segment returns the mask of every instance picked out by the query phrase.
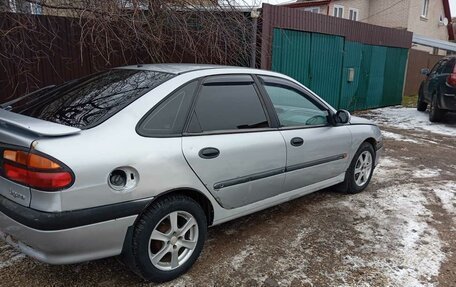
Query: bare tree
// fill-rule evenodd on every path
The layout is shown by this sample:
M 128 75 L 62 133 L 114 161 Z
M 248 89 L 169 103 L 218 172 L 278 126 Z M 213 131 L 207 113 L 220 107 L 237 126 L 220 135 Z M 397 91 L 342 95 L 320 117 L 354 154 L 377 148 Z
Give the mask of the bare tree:
M 25 85 L 25 91 L 31 91 L 43 85 L 36 77 L 38 71 L 43 68 L 44 63 L 49 64 L 58 51 L 63 52 L 70 50 L 62 40 L 69 37 L 68 33 L 77 38 L 71 45 L 77 45 L 79 54 L 66 57 L 68 61 L 76 61 L 81 65 L 92 65 L 94 71 L 113 66 L 134 63 L 191 62 L 196 63 L 210 63 L 248 66 L 252 49 L 252 23 L 249 17 L 252 5 L 238 1 L 192 0 L 27 0 L 20 0 L 20 6 L 22 10 L 15 13 L 1 13 L 0 24 L 0 62 L 11 85 L 18 87 Z M 62 17 L 71 23 L 71 31 L 63 31 L 59 24 Z M 51 63 L 46 69 L 54 69 L 57 76 L 60 68 Z M 45 16 L 37 16 L 32 13 L 37 6 Z M 0 5 L 0 9 L 11 11 L 9 5 Z M 7 64 L 11 67 L 12 62 L 16 69 L 6 68 Z M 90 50 L 90 58 L 84 57 Z M 62 81 L 66 78 L 60 74 Z

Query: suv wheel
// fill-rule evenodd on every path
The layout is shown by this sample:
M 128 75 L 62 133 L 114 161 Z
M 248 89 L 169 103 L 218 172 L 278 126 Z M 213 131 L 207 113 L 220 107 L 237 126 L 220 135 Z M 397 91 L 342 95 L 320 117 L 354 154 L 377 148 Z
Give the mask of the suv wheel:
M 438 96 L 436 95 L 435 94 L 432 98 L 430 106 L 429 120 L 432 122 L 439 122 L 441 121 L 443 116 L 443 111 L 437 107 L 437 100 Z
M 163 282 L 172 280 L 178 277 L 187 271 L 192 266 L 199 256 L 203 247 L 207 231 L 207 223 L 206 216 L 200 205 L 195 201 L 188 197 L 180 195 L 176 195 L 167 197 L 152 204 L 136 223 L 133 233 L 132 248 L 133 265 L 132 270 L 148 281 L 159 282 Z
M 339 191 L 350 194 L 360 193 L 367 187 L 370 182 L 373 172 L 374 168 L 375 154 L 373 146 L 370 143 L 364 142 L 360 147 L 354 157 L 346 173 L 344 182 L 339 185 L 338 188 Z
M 417 105 L 417 110 L 420 111 L 426 111 L 428 104 L 426 102 L 422 101 L 422 89 L 423 89 L 421 84 L 420 89 L 418 94 Z

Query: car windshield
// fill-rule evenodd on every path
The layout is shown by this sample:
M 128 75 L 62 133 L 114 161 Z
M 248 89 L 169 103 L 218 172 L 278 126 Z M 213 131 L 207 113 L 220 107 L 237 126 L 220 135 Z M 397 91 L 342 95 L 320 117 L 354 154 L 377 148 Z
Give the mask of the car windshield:
M 36 118 L 83 129 L 91 128 L 101 123 L 149 91 L 173 77 L 173 74 L 152 71 L 121 69 L 115 69 L 96 74 L 77 80 L 65 83 L 59 86 L 41 91 L 8 103 L 7 109 L 13 112 Z

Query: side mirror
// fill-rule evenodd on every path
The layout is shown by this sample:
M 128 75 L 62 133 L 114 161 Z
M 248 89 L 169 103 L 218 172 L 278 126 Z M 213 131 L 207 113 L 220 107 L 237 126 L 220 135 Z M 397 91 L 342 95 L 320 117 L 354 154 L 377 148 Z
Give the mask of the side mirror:
M 430 70 L 428 68 L 425 68 L 421 69 L 420 73 L 423 75 L 428 76 L 430 74 Z
M 350 122 L 351 118 L 351 116 L 349 112 L 345 110 L 338 110 L 335 115 L 335 122 L 338 124 L 346 124 Z

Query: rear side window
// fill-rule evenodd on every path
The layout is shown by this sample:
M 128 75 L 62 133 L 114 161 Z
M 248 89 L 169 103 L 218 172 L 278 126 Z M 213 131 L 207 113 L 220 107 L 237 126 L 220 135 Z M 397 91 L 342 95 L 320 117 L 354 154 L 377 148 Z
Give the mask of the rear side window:
M 114 69 L 106 72 L 100 73 L 78 80 L 67 83 L 57 87 L 37 96 L 26 97 L 16 102 L 10 104 L 12 111 L 21 114 L 49 121 L 79 128 L 86 129 L 98 125 L 143 95 L 159 85 L 173 77 L 174 75 L 161 72 L 138 70 L 118 69 Z
M 140 122 L 138 132 L 140 135 L 153 137 L 154 136 L 163 136 L 180 135 L 184 126 L 190 105 L 192 101 L 193 95 L 197 87 L 198 82 L 194 81 L 177 90 L 168 97 L 161 103 L 154 107 L 152 111 Z
M 237 130 L 248 129 L 265 128 L 269 127 L 268 121 L 264 110 L 252 80 L 251 82 L 228 83 L 212 83 L 208 85 L 203 85 L 198 96 L 196 105 L 188 128 L 188 132 L 193 133 L 216 131 Z

